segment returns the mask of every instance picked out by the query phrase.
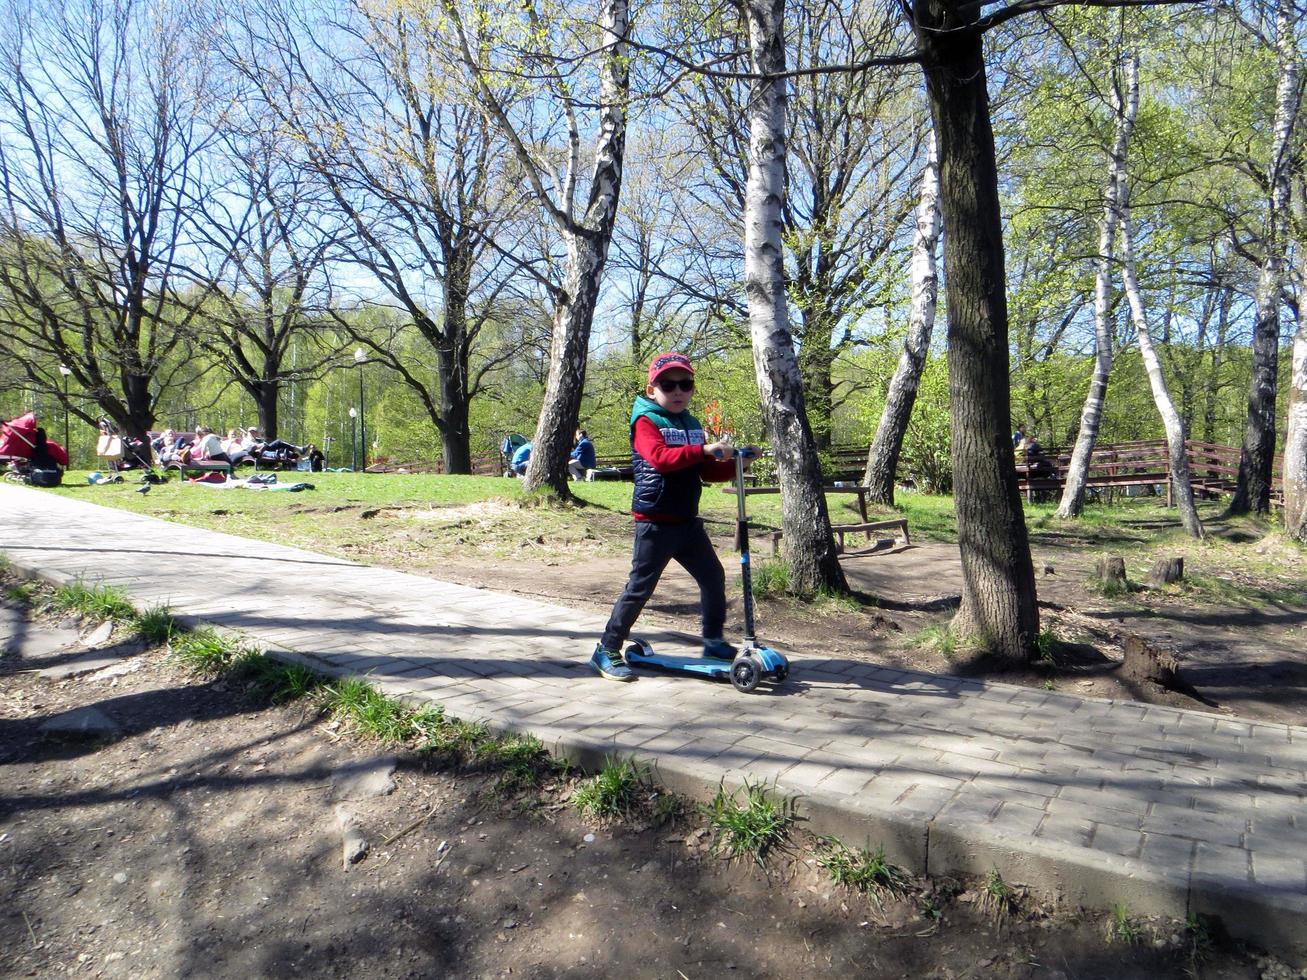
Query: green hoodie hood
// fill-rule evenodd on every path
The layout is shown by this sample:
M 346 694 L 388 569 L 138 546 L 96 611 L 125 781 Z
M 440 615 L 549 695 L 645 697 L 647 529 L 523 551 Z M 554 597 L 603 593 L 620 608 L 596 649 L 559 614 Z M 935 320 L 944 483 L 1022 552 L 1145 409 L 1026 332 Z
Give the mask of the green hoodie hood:
M 687 430 L 694 425 L 695 421 L 692 415 L 687 411 L 674 414 L 668 412 L 662 408 L 654 401 L 643 394 L 638 394 L 635 399 L 632 410 L 630 421 L 632 428 L 641 416 L 648 416 L 665 424 Z

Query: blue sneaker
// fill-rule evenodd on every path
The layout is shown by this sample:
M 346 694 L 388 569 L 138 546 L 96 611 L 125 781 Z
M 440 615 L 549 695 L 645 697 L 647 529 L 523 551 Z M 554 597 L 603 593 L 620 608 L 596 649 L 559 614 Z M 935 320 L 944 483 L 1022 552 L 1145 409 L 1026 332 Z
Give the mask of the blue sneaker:
M 703 657 L 728 661 L 734 660 L 738 652 L 737 648 L 720 638 L 705 639 L 703 646 Z
M 629 682 L 635 680 L 634 674 L 624 662 L 620 654 L 605 650 L 600 643 L 597 645 L 590 661 L 591 665 L 604 679 L 621 682 Z

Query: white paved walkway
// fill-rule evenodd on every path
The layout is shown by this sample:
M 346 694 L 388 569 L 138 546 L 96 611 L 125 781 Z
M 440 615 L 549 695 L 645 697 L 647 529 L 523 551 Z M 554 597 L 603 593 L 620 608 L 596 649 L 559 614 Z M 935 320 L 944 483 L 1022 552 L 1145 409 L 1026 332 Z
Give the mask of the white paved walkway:
M 645 675 L 629 686 L 603 682 L 585 666 L 603 617 L 224 534 L 189 528 L 12 485 L 0 486 L 0 550 L 18 567 L 49 577 L 81 577 L 120 586 L 142 607 L 158 603 L 247 635 L 274 651 L 290 651 L 332 674 L 364 674 L 388 693 L 437 701 L 455 716 L 533 733 L 557 750 L 594 764 L 607 753 L 632 754 L 655 763 L 662 782 L 700 796 L 747 777 L 798 795 L 810 827 L 857 845 L 884 843 L 890 858 L 919 871 L 985 873 L 996 866 L 1006 879 L 1098 907 L 1121 901 L 1134 913 L 1219 913 L 1231 931 L 1290 955 L 1307 956 L 1307 804 L 1307 728 L 1234 720 L 1208 714 L 872 667 L 794 650 L 791 680 L 775 692 L 741 696 L 728 685 Z

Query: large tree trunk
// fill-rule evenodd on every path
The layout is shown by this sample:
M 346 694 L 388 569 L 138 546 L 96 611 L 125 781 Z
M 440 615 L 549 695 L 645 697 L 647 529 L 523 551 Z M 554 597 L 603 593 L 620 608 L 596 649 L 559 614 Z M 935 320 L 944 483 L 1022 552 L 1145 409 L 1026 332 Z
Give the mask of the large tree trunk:
M 604 49 L 601 76 L 601 121 L 587 206 L 582 220 L 565 231 L 568 256 L 567 267 L 555 310 L 549 370 L 542 408 L 533 440 L 533 449 L 523 483 L 528 492 L 548 487 L 563 499 L 570 498 L 568 462 L 579 417 L 595 305 L 617 213 L 623 169 L 626 128 L 626 101 L 629 90 L 627 55 L 628 0 L 604 0 L 601 6 L 601 32 Z
M 1227 513 L 1269 513 L 1275 440 L 1281 291 L 1283 280 L 1291 169 L 1291 139 L 1298 106 L 1298 60 L 1294 30 L 1295 18 L 1290 0 L 1280 0 L 1276 17 L 1278 69 L 1276 104 L 1267 184 L 1270 193 L 1265 239 L 1265 249 L 1255 297 L 1256 315 L 1253 343 L 1253 362 L 1247 417 L 1236 490 Z
M 470 398 L 469 391 L 469 342 L 467 334 L 466 312 L 468 300 L 468 274 L 461 269 L 452 272 L 446 279 L 443 338 L 438 347 L 438 370 L 441 398 L 441 428 L 443 472 L 447 474 L 471 474 Z
M 266 441 L 278 438 L 279 416 L 279 407 L 278 403 L 280 384 L 276 378 L 256 382 L 252 393 L 255 398 L 261 432 Z M 279 367 L 265 364 L 265 370 L 276 371 Z
M 824 588 L 842 592 L 848 590 L 830 529 L 817 452 L 807 418 L 803 387 L 789 323 L 781 235 L 785 189 L 786 139 L 786 82 L 781 79 L 760 79 L 753 81 L 749 112 L 750 138 L 745 207 L 744 271 L 754 363 L 767 431 L 776 460 L 783 507 L 783 529 L 793 590 L 806 594 Z M 746 3 L 752 71 L 766 76 L 785 71 L 783 0 L 750 0 Z
M 815 446 L 819 451 L 829 449 L 831 444 L 831 425 L 833 409 L 833 384 L 832 375 L 835 353 L 832 347 L 832 322 L 823 308 L 805 315 L 803 329 L 803 344 L 798 353 L 801 377 L 804 388 L 806 411 Z
M 1033 566 L 1017 483 L 1011 438 L 1008 337 L 1003 241 L 997 177 L 981 32 L 974 27 L 979 5 L 962 5 L 953 0 L 915 0 L 916 32 L 925 67 L 928 94 L 939 147 L 948 333 L 954 491 L 963 575 L 962 602 L 952 627 L 1000 664 L 1018 668 L 1033 659 L 1040 631 Z
M 1133 54 L 1126 58 L 1123 94 L 1120 79 L 1114 79 L 1113 108 L 1115 119 L 1115 136 L 1109 159 L 1109 172 L 1104 194 L 1104 212 L 1100 227 L 1094 302 L 1095 336 L 1095 366 L 1084 405 L 1077 439 L 1066 475 L 1062 497 L 1057 516 L 1063 518 L 1078 517 L 1083 510 L 1089 465 L 1098 435 L 1113 361 L 1112 274 L 1113 253 L 1126 172 L 1126 159 L 1138 105 L 1138 57 Z
M 1162 418 L 1167 438 L 1170 477 L 1175 501 L 1180 513 L 1182 525 L 1188 534 L 1202 539 L 1204 532 L 1196 510 L 1185 443 L 1184 427 L 1167 387 L 1161 363 L 1153 346 L 1136 274 L 1134 247 L 1129 208 L 1126 194 L 1122 204 L 1121 225 L 1123 283 L 1135 327 L 1141 354 L 1150 382 L 1155 402 Z
M 903 349 L 887 392 L 885 405 L 869 453 L 863 482 L 870 488 L 868 500 L 893 506 L 896 476 L 903 442 L 911 416 L 930 342 L 936 314 L 938 282 L 936 254 L 941 223 L 939 207 L 939 165 L 935 135 L 932 129 L 927 138 L 925 166 L 923 170 L 911 258 L 911 306 L 908 330 Z
M 612 225 L 609 220 L 606 234 L 574 234 L 569 238 L 567 272 L 555 315 L 545 396 L 534 437 L 532 451 L 524 485 L 528 491 L 547 486 L 564 499 L 570 495 L 568 465 L 583 392 L 591 327 Z

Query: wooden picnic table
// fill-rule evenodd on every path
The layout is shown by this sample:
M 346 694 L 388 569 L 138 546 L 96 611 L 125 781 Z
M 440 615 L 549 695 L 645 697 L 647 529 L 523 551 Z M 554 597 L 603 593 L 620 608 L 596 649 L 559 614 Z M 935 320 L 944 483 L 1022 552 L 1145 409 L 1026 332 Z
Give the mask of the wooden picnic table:
M 851 493 L 857 495 L 857 504 L 862 523 L 868 523 L 867 500 L 871 488 L 861 485 L 852 485 L 828 485 L 823 487 L 823 492 L 827 494 L 838 493 Z M 779 494 L 781 489 L 777 486 L 745 487 L 745 495 L 762 494 Z M 736 493 L 736 488 L 732 486 L 725 486 L 723 492 L 732 494 Z

